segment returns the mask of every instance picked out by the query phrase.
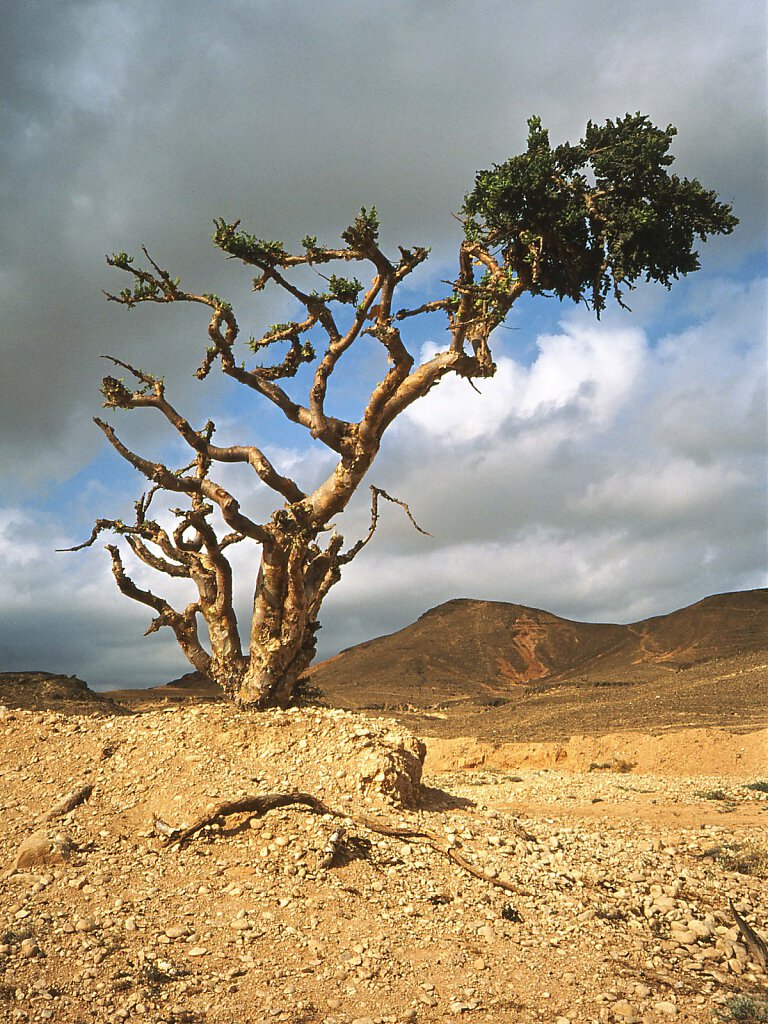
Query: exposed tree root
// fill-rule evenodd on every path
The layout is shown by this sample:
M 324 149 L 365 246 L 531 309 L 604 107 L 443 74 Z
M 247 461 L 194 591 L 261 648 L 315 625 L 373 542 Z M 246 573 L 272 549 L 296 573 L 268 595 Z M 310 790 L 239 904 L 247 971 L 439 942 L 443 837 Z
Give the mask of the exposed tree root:
M 527 889 L 492 876 L 471 864 L 449 841 L 430 831 L 392 826 L 368 817 L 350 815 L 331 808 L 315 797 L 309 794 L 297 792 L 248 796 L 234 801 L 226 801 L 216 805 L 211 812 L 199 818 L 188 827 L 181 829 L 173 827 L 155 816 L 153 822 L 155 830 L 162 834 L 168 844 L 182 845 L 188 842 L 205 827 L 219 823 L 221 819 L 237 814 L 253 814 L 259 817 L 271 810 L 292 805 L 304 805 L 314 813 L 346 820 L 377 834 L 407 842 L 423 842 L 446 857 L 473 877 L 511 893 L 530 895 Z M 325 867 L 333 860 L 333 855 L 328 859 L 326 850 Z
M 51 821 L 63 816 L 90 798 L 94 788 L 92 784 L 86 784 L 72 791 L 66 795 L 55 805 L 51 809 L 45 816 L 45 821 Z
M 183 829 L 174 828 L 155 816 L 153 822 L 155 829 L 165 836 L 168 841 L 174 844 L 184 845 L 198 832 L 207 826 L 216 824 L 222 819 L 236 814 L 249 813 L 259 817 L 271 810 L 295 804 L 305 805 L 318 814 L 328 814 L 338 817 L 345 816 L 326 807 L 321 801 L 309 794 L 298 793 L 256 795 L 244 797 L 233 801 L 225 801 L 215 806 L 211 812 L 199 818 L 189 826 Z
M 757 962 L 761 964 L 763 968 L 768 968 L 768 945 L 762 938 L 744 919 L 738 912 L 734 906 L 732 901 L 729 899 L 729 907 L 732 915 L 744 939 L 745 943 Z

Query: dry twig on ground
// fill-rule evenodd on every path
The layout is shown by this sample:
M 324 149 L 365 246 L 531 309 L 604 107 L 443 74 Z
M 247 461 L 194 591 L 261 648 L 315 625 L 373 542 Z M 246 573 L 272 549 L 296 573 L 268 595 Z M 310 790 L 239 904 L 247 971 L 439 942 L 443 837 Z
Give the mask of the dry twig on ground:
M 407 842 L 423 841 L 437 852 L 441 853 L 463 870 L 480 880 L 511 893 L 529 894 L 525 888 L 492 876 L 471 864 L 449 841 L 428 830 L 406 828 L 389 825 L 378 820 L 363 816 L 355 817 L 331 808 L 310 794 L 297 792 L 254 795 L 231 801 L 225 801 L 215 806 L 211 812 L 199 818 L 189 826 L 182 829 L 174 828 L 157 817 L 153 817 L 154 828 L 163 835 L 168 844 L 185 844 L 204 828 L 219 823 L 221 819 L 237 814 L 254 814 L 259 817 L 271 810 L 292 805 L 302 805 L 308 807 L 312 812 L 346 820 L 377 834 Z

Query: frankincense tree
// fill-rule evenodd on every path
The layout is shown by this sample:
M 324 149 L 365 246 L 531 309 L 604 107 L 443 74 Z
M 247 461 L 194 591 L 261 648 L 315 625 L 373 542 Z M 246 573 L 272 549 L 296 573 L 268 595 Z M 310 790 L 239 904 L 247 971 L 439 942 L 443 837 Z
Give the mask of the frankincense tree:
M 445 293 L 413 308 L 397 305 L 398 286 L 428 257 L 428 248 L 400 248 L 394 259 L 380 248 L 376 212 L 363 209 L 334 248 L 307 236 L 296 253 L 245 232 L 238 222 L 215 221 L 214 242 L 225 254 L 256 270 L 254 291 L 276 286 L 303 312 L 297 320 L 273 325 L 250 343 L 250 366 L 237 351 L 239 326 L 230 303 L 214 294 L 190 292 L 149 257 L 142 268 L 123 252 L 106 261 L 132 278 L 131 286 L 107 298 L 131 308 L 143 303 L 193 303 L 207 308 L 209 345 L 196 375 L 202 382 L 215 366 L 335 453 L 337 463 L 329 477 L 311 492 L 284 474 L 256 444 L 216 445 L 212 421 L 196 428 L 171 404 L 164 381 L 119 359 L 111 359 L 134 379 L 131 388 L 115 376 L 104 377 L 102 389 L 106 409 L 157 409 L 190 448 L 190 462 L 180 470 L 145 458 L 126 446 L 109 423 L 94 420 L 114 449 L 150 482 L 135 506 L 135 520 L 99 519 L 82 549 L 106 530 L 122 538 L 135 557 L 160 574 L 191 581 L 197 596 L 182 610 L 133 582 L 117 544 L 107 545 L 119 591 L 155 611 L 148 633 L 169 626 L 190 664 L 219 684 L 238 704 L 255 707 L 284 706 L 314 655 L 319 610 L 325 595 L 374 534 L 382 490 L 372 487 L 372 518 L 368 535 L 348 547 L 332 523 L 345 508 L 378 454 L 385 431 L 395 418 L 451 373 L 469 379 L 493 377 L 492 335 L 521 295 L 549 295 L 587 303 L 599 317 L 609 297 L 623 305 L 625 292 L 641 279 L 666 285 L 699 267 L 696 239 L 732 231 L 737 222 L 730 208 L 697 181 L 671 175 L 673 127 L 662 130 L 638 113 L 600 125 L 589 123 L 579 144 L 553 147 L 538 118 L 529 119 L 528 151 L 479 174 L 462 207 L 463 236 L 454 280 Z M 356 423 L 329 414 L 328 392 L 350 349 L 364 335 L 378 342 L 388 363 Z M 216 477 L 217 465 L 244 463 L 274 492 L 279 505 L 267 523 L 254 521 Z M 260 549 L 249 635 L 244 643 L 235 614 L 229 548 L 248 541 Z M 447 329 L 445 348 L 418 365 L 410 349 L 406 329 L 414 317 L 441 316 Z M 297 283 L 297 267 L 343 271 L 345 263 L 368 269 L 367 283 L 330 271 L 323 291 L 307 291 Z M 151 506 L 160 491 L 179 496 L 172 530 L 153 518 Z M 295 401 L 283 385 L 306 363 L 312 371 L 305 401 Z

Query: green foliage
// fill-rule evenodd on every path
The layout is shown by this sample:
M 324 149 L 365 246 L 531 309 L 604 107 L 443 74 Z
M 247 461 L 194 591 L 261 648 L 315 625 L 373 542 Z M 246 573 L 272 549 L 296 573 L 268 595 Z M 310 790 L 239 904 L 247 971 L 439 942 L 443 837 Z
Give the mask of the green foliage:
M 277 323 L 270 325 L 264 333 L 263 340 L 272 339 L 278 335 L 282 335 L 288 337 L 296 335 L 298 326 L 295 322 L 289 322 L 285 323 Z M 254 345 L 258 344 L 251 338 Z
M 226 311 L 231 311 L 232 309 L 231 303 L 223 299 L 214 293 L 203 293 L 203 297 L 209 300 L 219 309 Z
M 105 407 L 120 408 L 130 408 L 131 393 L 125 385 L 123 380 L 111 376 L 107 376 L 103 378 L 100 390 L 103 397 Z
M 118 293 L 118 299 L 129 308 L 133 308 L 137 304 L 143 301 L 159 299 L 162 297 L 163 293 L 158 282 L 137 279 L 132 288 L 125 288 Z
M 181 280 L 179 277 L 173 277 L 165 271 L 159 271 L 159 277 L 155 277 L 151 273 L 133 268 L 134 259 L 125 252 L 119 252 L 106 257 L 108 265 L 127 271 L 133 275 L 135 280 L 133 286 L 124 289 L 116 296 L 111 296 L 130 308 L 143 301 L 169 301 L 174 297 Z
M 353 249 L 365 250 L 376 244 L 378 237 L 379 222 L 375 206 L 369 212 L 363 207 L 352 225 L 347 228 L 341 235 L 342 239 Z
M 291 697 L 290 706 L 300 706 L 315 705 L 323 701 L 325 694 L 319 687 L 312 683 L 309 676 L 302 676 L 297 681 L 294 686 Z
M 763 844 L 756 841 L 750 841 L 743 844 L 722 850 L 717 857 L 718 862 L 725 870 L 753 876 L 757 878 L 768 879 L 768 845 Z
M 331 275 L 329 282 L 330 286 L 329 297 L 345 304 L 355 304 L 359 294 L 363 287 L 361 282 L 356 278 L 349 279 L 335 275 Z
M 695 791 L 694 796 L 702 800 L 719 801 L 724 801 L 728 799 L 728 796 L 726 792 L 720 789 L 713 789 L 715 790 Z
M 222 218 L 214 220 L 215 229 L 213 237 L 214 243 L 228 254 L 249 264 L 264 265 L 279 265 L 286 254 L 283 244 L 278 241 L 265 240 L 259 239 L 247 232 L 238 230 L 239 221 L 229 224 Z
M 752 783 L 745 784 L 745 788 L 761 793 L 768 794 L 768 780 L 758 780 Z
M 127 269 L 133 262 L 133 258 L 123 251 L 119 253 L 115 253 L 110 256 L 106 257 L 107 263 L 120 269 Z
M 463 208 L 467 238 L 489 248 L 499 248 L 505 262 L 535 295 L 551 291 L 559 298 L 589 301 L 599 315 L 610 292 L 621 303 L 621 286 L 631 287 L 640 277 L 670 287 L 672 280 L 699 268 L 698 254 L 693 247 L 697 238 L 730 233 L 738 222 L 729 206 L 718 202 L 715 192 L 704 189 L 697 180 L 682 179 L 667 172 L 674 158 L 668 153 L 676 128 L 659 129 L 639 113 L 600 125 L 589 122 L 579 145 L 564 144 L 553 149 L 538 116 L 530 119 L 527 152 L 477 174 L 473 190 L 466 195 Z

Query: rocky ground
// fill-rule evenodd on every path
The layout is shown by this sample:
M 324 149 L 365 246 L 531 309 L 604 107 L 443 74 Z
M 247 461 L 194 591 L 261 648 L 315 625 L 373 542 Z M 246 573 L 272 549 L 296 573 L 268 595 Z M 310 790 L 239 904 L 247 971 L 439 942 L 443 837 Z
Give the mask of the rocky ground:
M 468 1024 L 600 1022 L 626 1024 L 751 1019 L 768 1010 L 768 985 L 760 948 L 740 934 L 728 901 L 758 936 L 768 933 L 768 767 L 699 775 L 663 775 L 610 760 L 584 771 L 459 765 L 433 749 L 420 780 L 423 746 L 401 724 L 322 707 L 248 715 L 215 703 L 178 704 L 134 714 L 4 707 L 0 712 L 0 861 L 7 869 L 0 879 L 0 1021 L 75 1024 L 132 1021 L 173 1024 L 285 1021 L 295 1024 L 390 1024 L 465 1020 Z M 299 790 L 320 799 L 341 818 L 300 805 L 226 818 L 181 845 L 168 829 L 191 823 L 227 799 Z M 394 826 L 424 834 L 408 839 L 381 833 Z M 61 799 L 78 791 L 83 801 L 68 811 Z M 471 875 L 452 853 L 483 876 Z

